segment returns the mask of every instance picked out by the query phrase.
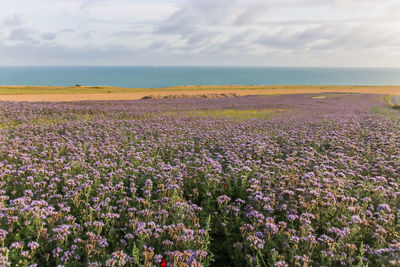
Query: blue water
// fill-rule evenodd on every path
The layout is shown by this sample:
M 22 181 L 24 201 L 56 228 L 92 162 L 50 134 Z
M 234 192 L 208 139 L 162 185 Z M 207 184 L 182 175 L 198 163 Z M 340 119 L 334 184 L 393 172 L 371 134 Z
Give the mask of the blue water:
M 287 85 L 296 84 L 319 85 L 400 85 L 400 68 L 305 68 L 283 67 L 0 67 L 0 85 L 40 85 L 63 86 L 72 86 L 77 84 L 89 86 L 102 85 L 106 86 L 152 88 L 185 85 L 229 85 L 233 84 L 244 85 L 274 85 L 278 84 Z

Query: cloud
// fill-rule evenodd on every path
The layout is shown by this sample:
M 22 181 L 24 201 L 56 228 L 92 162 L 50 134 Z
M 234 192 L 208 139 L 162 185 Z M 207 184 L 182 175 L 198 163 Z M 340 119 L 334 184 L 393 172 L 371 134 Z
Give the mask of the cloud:
M 383 26 L 371 24 L 344 25 L 337 25 L 328 24 L 310 28 L 303 31 L 292 31 L 286 28 L 274 34 L 262 34 L 257 42 L 264 47 L 271 48 L 293 52 L 306 51 L 311 52 L 317 50 L 322 50 L 327 52 L 335 50 L 352 51 L 356 52 L 359 51 L 377 50 L 400 45 L 400 38 L 398 37 L 400 33 L 400 29 L 392 32 L 387 32 Z
M 76 32 L 72 29 L 68 28 L 66 29 L 64 29 L 60 32 L 63 33 L 69 33 Z
M 2 23 L 4 26 L 13 27 L 22 25 L 22 21 L 21 17 L 17 14 L 14 14 L 14 15 L 7 17 L 2 20 Z
M 370 57 L 369 64 L 374 61 L 382 63 L 377 54 L 388 60 L 387 65 L 399 64 L 400 58 L 398 51 L 400 44 L 400 5 L 398 0 L 201 0 L 60 0 L 38 0 L 34 3 L 28 0 L 2 0 L 3 14 L 13 14 L 0 16 L 0 63 L 17 61 L 46 62 L 50 64 L 69 62 L 101 64 L 101 59 L 106 64 L 154 64 L 167 62 L 190 65 L 199 63 L 208 65 L 229 64 L 239 65 L 263 62 L 280 65 L 305 65 L 314 64 L 329 65 L 349 62 L 350 57 L 361 64 L 363 57 Z M 43 7 L 49 7 L 50 13 Z
M 55 40 L 57 35 L 56 34 L 51 32 L 46 32 L 48 33 L 44 33 L 41 35 L 41 39 L 44 40 L 48 41 Z
M 16 28 L 11 31 L 8 37 L 8 40 L 15 41 L 31 41 L 32 39 L 30 35 L 31 35 L 31 32 L 24 28 Z
M 259 18 L 266 14 L 267 10 L 267 6 L 264 2 L 250 0 L 246 1 L 240 0 L 190 0 L 181 6 L 181 8 L 174 13 L 159 25 L 154 32 L 155 36 L 163 35 L 178 36 L 182 42 L 177 42 L 176 48 L 186 51 L 202 51 L 207 50 L 217 52 L 221 46 L 227 47 L 226 41 L 231 39 L 234 35 L 236 39 L 250 29 L 246 28 L 240 29 L 239 30 L 234 27 L 248 25 L 256 23 Z M 237 46 L 230 46 L 231 49 L 239 47 Z
M 154 42 L 149 45 L 142 50 L 145 52 L 151 52 L 163 50 L 168 49 L 168 48 L 171 49 L 170 45 L 166 42 L 160 41 L 156 42 Z
M 115 64 L 119 61 L 130 58 L 137 53 L 122 46 L 115 45 L 117 46 L 106 48 L 89 47 L 79 48 L 72 48 L 57 44 L 24 43 L 16 45 L 10 46 L 0 42 L 0 58 L 8 65 L 19 65 L 23 64 L 32 65 L 77 65 L 100 64 L 105 59 Z
M 347 28 L 343 30 L 338 27 L 331 30 L 331 33 L 326 43 L 314 48 L 321 48 L 327 50 L 339 49 L 356 51 L 361 50 L 365 51 L 372 50 L 380 50 L 392 47 L 398 47 L 400 44 L 400 28 L 397 28 L 390 32 L 386 31 L 388 25 L 377 25 L 370 23 L 372 24 L 365 24 L 345 27 Z
M 250 6 L 236 18 L 235 23 L 237 25 L 243 25 L 256 24 L 263 15 L 267 14 L 269 8 L 266 4 L 262 4 L 258 3 Z
M 207 26 L 219 26 L 227 23 L 232 16 L 234 16 L 234 8 L 238 0 L 192 0 L 187 3 L 179 10 L 174 13 L 157 28 L 156 33 L 163 34 L 173 34 L 188 35 L 199 28 Z

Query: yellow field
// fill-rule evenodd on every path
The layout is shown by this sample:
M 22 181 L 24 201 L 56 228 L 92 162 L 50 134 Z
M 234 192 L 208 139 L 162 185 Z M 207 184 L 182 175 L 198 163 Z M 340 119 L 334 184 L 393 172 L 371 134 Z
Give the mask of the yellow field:
M 331 92 L 346 93 L 364 93 L 390 95 L 400 95 L 400 86 L 311 86 L 297 85 L 285 86 L 281 85 L 265 86 L 247 86 L 234 85 L 230 86 L 187 86 L 160 88 L 128 88 L 106 87 L 97 86 L 95 87 L 59 87 L 37 86 L 0 86 L 0 101 L 49 101 L 53 102 L 70 101 L 105 100 L 137 100 L 145 97 L 149 98 L 178 97 L 215 97 L 219 95 L 235 95 L 239 96 L 250 95 L 267 95 L 290 94 L 315 93 L 327 93 Z

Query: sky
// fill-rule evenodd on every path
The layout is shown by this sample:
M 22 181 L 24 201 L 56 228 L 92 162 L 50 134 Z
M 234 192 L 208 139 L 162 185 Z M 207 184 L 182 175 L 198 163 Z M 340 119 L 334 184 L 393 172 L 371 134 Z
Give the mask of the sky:
M 237 66 L 316 66 L 349 67 L 400 67 L 400 0 L 191 0 L 11 0 L 1 0 L 0 17 L 0 66 L 85 65 L 134 65 Z

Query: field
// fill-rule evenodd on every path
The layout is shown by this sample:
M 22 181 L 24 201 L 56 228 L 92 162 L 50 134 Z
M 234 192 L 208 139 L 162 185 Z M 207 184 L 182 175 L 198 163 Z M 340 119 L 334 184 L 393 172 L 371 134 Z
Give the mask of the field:
M 136 100 L 144 98 L 154 98 L 175 97 L 180 98 L 184 97 L 213 98 L 216 96 L 225 96 L 268 95 L 291 94 L 320 93 L 328 93 L 332 92 L 351 93 L 378 94 L 385 94 L 400 95 L 400 86 L 318 86 L 292 85 L 286 86 L 282 85 L 262 86 L 250 86 L 233 85 L 229 86 L 186 86 L 162 88 L 124 88 L 97 86 L 52 87 L 48 86 L 0 86 L 0 101 L 43 101 L 60 102 L 71 101 L 110 100 Z
M 262 91 L 269 97 L 251 96 L 220 98 L 146 99 L 134 101 L 107 101 L 55 103 L 0 102 L 0 266 L 159 266 L 163 261 L 172 266 L 400 266 L 400 141 L 399 112 L 388 105 L 382 95 L 339 93 L 331 94 L 329 88 L 321 94 L 271 95 L 272 89 Z

